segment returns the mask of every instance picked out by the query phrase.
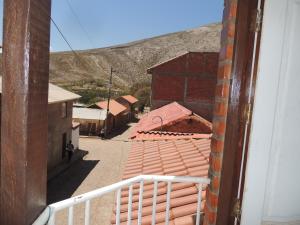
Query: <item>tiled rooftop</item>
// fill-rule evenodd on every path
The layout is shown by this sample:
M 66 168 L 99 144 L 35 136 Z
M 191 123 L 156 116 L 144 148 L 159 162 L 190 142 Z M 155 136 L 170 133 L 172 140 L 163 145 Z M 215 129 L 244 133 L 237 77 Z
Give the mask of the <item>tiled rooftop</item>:
M 110 100 L 109 108 L 109 112 L 113 115 L 115 116 L 126 110 L 126 107 L 114 100 Z M 107 101 L 103 101 L 96 103 L 97 106 L 103 109 L 107 109 Z
M 175 102 L 169 104 L 155 110 L 154 110 L 143 116 L 133 130 L 131 135 L 131 139 L 135 137 L 138 131 L 152 131 L 158 129 L 162 127 L 166 127 L 170 125 L 175 128 L 174 123 L 179 121 L 182 120 L 187 120 L 191 119 L 198 122 L 197 127 L 199 127 L 199 131 L 201 131 L 201 126 L 199 126 L 199 123 L 202 123 L 204 127 L 208 127 L 207 128 L 210 132 L 207 133 L 211 133 L 211 123 L 208 121 L 197 115 L 193 114 L 194 113 L 190 110 Z M 198 133 L 193 131 L 189 133 Z M 198 132 L 201 133 L 205 133 L 203 132 Z
M 120 96 L 123 98 L 131 104 L 133 104 L 137 102 L 138 102 L 138 98 L 137 100 L 134 96 L 130 95 L 126 95 L 124 96 Z
M 136 141 L 132 143 L 132 147 L 122 179 L 127 179 L 142 174 L 168 175 L 183 176 L 207 177 L 208 173 L 210 148 L 210 139 L 200 139 L 198 140 L 190 138 L 185 140 L 179 139 L 174 139 L 154 141 Z M 193 184 L 173 183 L 172 187 L 170 207 L 170 224 L 179 225 L 193 225 L 193 216 L 196 212 L 197 196 L 197 187 Z M 142 217 L 142 224 L 151 224 L 152 204 L 153 184 L 145 183 L 144 188 Z M 167 188 L 165 183 L 159 183 L 158 188 L 156 224 L 163 224 L 165 219 L 166 193 Z M 126 224 L 127 214 L 128 190 L 126 189 L 122 191 L 121 208 L 121 224 Z M 138 194 L 139 186 L 137 183 L 134 187 L 132 214 L 132 224 L 137 224 Z M 202 193 L 203 200 L 202 205 L 202 210 L 205 199 L 205 186 Z M 114 223 L 114 217 L 111 222 Z
M 193 138 L 194 139 L 198 139 L 211 138 L 212 134 L 207 134 L 189 133 L 180 133 L 176 132 L 158 131 L 138 131 L 136 135 L 133 139 L 136 140 L 144 140 L 142 141 L 149 140 L 168 140 L 175 139 L 173 140 L 184 139 L 189 139 Z

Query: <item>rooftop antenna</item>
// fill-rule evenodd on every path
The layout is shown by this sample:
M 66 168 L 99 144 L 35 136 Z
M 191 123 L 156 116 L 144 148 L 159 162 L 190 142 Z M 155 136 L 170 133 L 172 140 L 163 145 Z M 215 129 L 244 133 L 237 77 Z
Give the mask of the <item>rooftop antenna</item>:
M 154 123 L 154 119 L 159 118 L 160 120 L 161 125 L 160 126 L 160 131 L 162 131 L 163 124 L 163 120 L 161 116 L 154 116 L 152 119 L 153 124 Z

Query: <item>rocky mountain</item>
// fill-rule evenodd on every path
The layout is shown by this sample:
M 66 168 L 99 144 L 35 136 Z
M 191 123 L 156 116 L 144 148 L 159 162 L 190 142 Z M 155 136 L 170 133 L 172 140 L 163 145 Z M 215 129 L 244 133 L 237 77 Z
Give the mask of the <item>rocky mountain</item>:
M 79 82 L 83 84 L 95 80 L 106 82 L 109 76 L 110 66 L 114 67 L 114 82 L 120 86 L 129 87 L 135 83 L 145 81 L 150 79 L 145 70 L 153 65 L 177 56 L 187 51 L 218 51 L 220 47 L 220 40 L 221 24 L 216 23 L 194 29 L 173 33 L 120 45 L 104 48 L 87 50 L 72 52 L 63 52 L 51 53 L 50 68 L 50 81 L 57 84 L 64 85 Z

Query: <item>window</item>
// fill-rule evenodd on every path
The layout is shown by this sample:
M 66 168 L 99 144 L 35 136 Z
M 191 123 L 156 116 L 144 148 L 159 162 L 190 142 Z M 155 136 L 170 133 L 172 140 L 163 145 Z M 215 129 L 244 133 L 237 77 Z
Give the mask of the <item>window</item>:
M 61 106 L 61 116 L 62 118 L 66 118 L 67 116 L 67 102 L 63 102 Z

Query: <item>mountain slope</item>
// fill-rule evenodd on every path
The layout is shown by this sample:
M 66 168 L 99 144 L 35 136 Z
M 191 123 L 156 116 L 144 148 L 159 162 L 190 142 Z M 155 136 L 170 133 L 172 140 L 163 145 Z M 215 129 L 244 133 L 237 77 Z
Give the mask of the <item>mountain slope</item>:
M 77 56 L 71 52 L 65 52 L 51 53 L 50 59 L 50 81 L 63 86 L 78 82 L 83 85 L 94 80 L 104 83 L 108 80 L 110 67 L 111 65 L 116 71 L 114 74 L 114 83 L 121 87 L 129 87 L 136 83 L 149 80 L 151 77 L 146 75 L 146 69 L 158 63 L 174 57 L 188 51 L 219 51 L 220 45 L 221 24 L 211 24 L 190 30 L 168 34 L 156 37 L 121 45 L 104 48 L 79 51 L 77 51 Z

